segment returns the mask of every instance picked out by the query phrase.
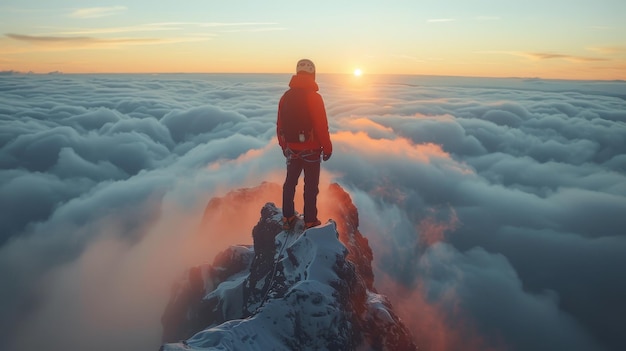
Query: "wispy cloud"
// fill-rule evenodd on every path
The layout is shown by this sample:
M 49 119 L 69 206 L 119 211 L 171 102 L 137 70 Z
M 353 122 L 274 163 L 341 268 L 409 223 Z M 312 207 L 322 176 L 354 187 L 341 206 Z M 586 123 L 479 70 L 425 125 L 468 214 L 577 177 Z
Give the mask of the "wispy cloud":
M 140 43 L 151 43 L 159 41 L 159 39 L 147 38 L 118 38 L 108 39 L 88 37 L 70 37 L 48 36 L 37 36 L 9 33 L 5 35 L 11 39 L 37 44 L 57 43 L 82 45 L 101 44 Z
M 586 49 L 589 51 L 594 52 L 600 54 L 607 55 L 611 55 L 623 53 L 626 53 L 626 46 L 597 46 L 595 47 L 590 47 Z
M 127 10 L 126 6 L 114 6 L 110 7 L 98 7 L 77 9 L 69 14 L 69 17 L 87 19 L 92 18 L 96 18 L 110 16 L 118 14 Z
M 287 28 L 281 27 L 276 27 L 277 23 L 269 22 L 236 22 L 232 23 L 180 22 L 160 22 L 156 23 L 148 23 L 129 26 L 96 28 L 72 28 L 48 33 L 48 35 L 86 35 L 105 34 L 124 33 L 141 32 L 164 31 L 175 31 L 189 29 L 190 27 L 208 29 L 215 29 L 224 32 L 223 28 L 228 28 L 231 32 L 240 31 L 265 31 L 284 30 Z
M 152 23 L 129 26 L 117 27 L 95 28 L 79 28 L 64 30 L 50 33 L 48 34 L 73 35 L 105 34 L 140 32 L 163 31 L 170 31 L 181 30 L 186 23 L 176 22 L 169 22 L 167 23 Z
M 456 21 L 456 19 L 450 18 L 439 18 L 437 19 L 428 19 L 427 22 L 430 23 L 438 23 L 451 22 Z
M 608 61 L 605 58 L 589 57 L 573 55 L 556 53 L 534 52 L 519 52 L 518 55 L 529 58 L 535 60 L 541 60 L 560 59 L 569 61 L 574 62 L 589 62 Z
M 581 63 L 609 61 L 605 58 L 583 56 L 566 54 L 550 52 L 534 52 L 512 51 L 503 51 L 493 50 L 491 51 L 478 51 L 475 53 L 488 54 L 497 54 L 517 56 L 537 61 L 548 60 L 564 60 L 572 62 Z
M 29 43 L 38 46 L 55 49 L 69 49 L 92 48 L 96 47 L 105 48 L 114 47 L 122 45 L 144 45 L 167 44 L 186 42 L 193 42 L 210 40 L 210 37 L 201 37 L 197 36 L 193 37 L 165 38 L 127 38 L 123 37 L 117 38 L 98 38 L 83 36 L 35 36 L 11 33 L 7 33 L 6 37 L 16 40 Z
M 34 46 L 29 49 L 22 48 L 14 49 L 11 53 L 28 51 L 34 49 L 49 50 L 91 48 L 110 48 L 122 45 L 150 45 L 205 41 L 210 40 L 220 33 L 239 32 L 260 32 L 285 30 L 286 28 L 277 26 L 275 22 L 234 22 L 230 23 L 214 22 L 160 22 L 117 27 L 89 28 L 66 28 L 35 35 L 31 34 L 9 33 L 4 35 L 11 39 L 29 43 Z M 148 38 L 134 35 L 128 33 L 147 33 L 148 32 L 180 31 L 181 35 L 174 37 L 169 36 Z M 107 13 L 105 11 L 93 11 L 91 15 Z M 111 37 L 109 36 L 123 33 L 128 36 Z M 110 37 L 99 37 L 105 35 Z

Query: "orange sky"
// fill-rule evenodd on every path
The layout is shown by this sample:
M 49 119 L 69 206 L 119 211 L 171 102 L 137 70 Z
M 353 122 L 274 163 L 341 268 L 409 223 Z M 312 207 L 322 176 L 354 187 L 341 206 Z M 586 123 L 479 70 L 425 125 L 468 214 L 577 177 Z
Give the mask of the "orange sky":
M 578 79 L 626 79 L 626 25 L 621 17 L 626 11 L 626 2 L 617 0 L 543 2 L 532 0 L 519 4 L 500 4 L 485 0 L 472 1 L 450 0 L 445 1 L 343 2 L 321 0 L 312 8 L 305 10 L 293 2 L 277 0 L 254 4 L 236 0 L 225 3 L 190 1 L 183 7 L 172 4 L 155 4 L 144 0 L 128 1 L 125 6 L 103 3 L 102 7 L 88 7 L 76 0 L 57 1 L 53 4 L 45 1 L 23 0 L 0 5 L 0 71 L 42 72 L 61 71 L 65 73 L 200 72 L 290 73 L 294 62 L 303 57 L 313 58 L 320 73 L 351 73 L 358 67 L 366 74 L 414 74 L 501 77 L 528 77 Z

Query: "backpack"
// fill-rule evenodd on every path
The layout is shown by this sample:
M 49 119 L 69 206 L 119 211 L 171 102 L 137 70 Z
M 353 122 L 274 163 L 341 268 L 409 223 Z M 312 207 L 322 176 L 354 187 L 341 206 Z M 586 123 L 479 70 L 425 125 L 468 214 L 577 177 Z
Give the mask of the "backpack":
M 313 123 L 311 113 L 307 101 L 308 91 L 304 89 L 292 88 L 285 92 L 281 108 L 281 132 L 286 142 L 291 143 L 305 142 L 312 137 Z

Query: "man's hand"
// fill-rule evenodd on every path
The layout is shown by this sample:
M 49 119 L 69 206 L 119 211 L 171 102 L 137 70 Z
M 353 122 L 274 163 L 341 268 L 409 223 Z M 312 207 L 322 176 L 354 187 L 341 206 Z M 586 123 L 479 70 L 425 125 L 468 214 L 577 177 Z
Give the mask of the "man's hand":
M 327 153 L 329 154 L 324 153 L 322 159 L 323 157 L 323 161 L 328 161 L 330 158 L 332 154 L 333 153 Z

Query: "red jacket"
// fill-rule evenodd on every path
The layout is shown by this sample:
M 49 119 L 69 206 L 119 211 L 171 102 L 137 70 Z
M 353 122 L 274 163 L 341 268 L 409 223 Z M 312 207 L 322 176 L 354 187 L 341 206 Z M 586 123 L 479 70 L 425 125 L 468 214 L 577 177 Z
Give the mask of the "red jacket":
M 307 105 L 302 108 L 309 108 L 313 126 L 313 137 L 303 142 L 291 143 L 287 143 L 281 133 L 281 113 L 285 95 L 281 97 L 278 108 L 277 125 L 277 135 L 280 146 L 284 150 L 288 147 L 294 151 L 323 149 L 324 154 L 328 155 L 332 153 L 332 145 L 328 129 L 328 123 L 324 103 L 321 95 L 317 93 L 319 88 L 312 75 L 304 73 L 300 73 L 291 77 L 289 88 L 303 88 L 307 90 Z

